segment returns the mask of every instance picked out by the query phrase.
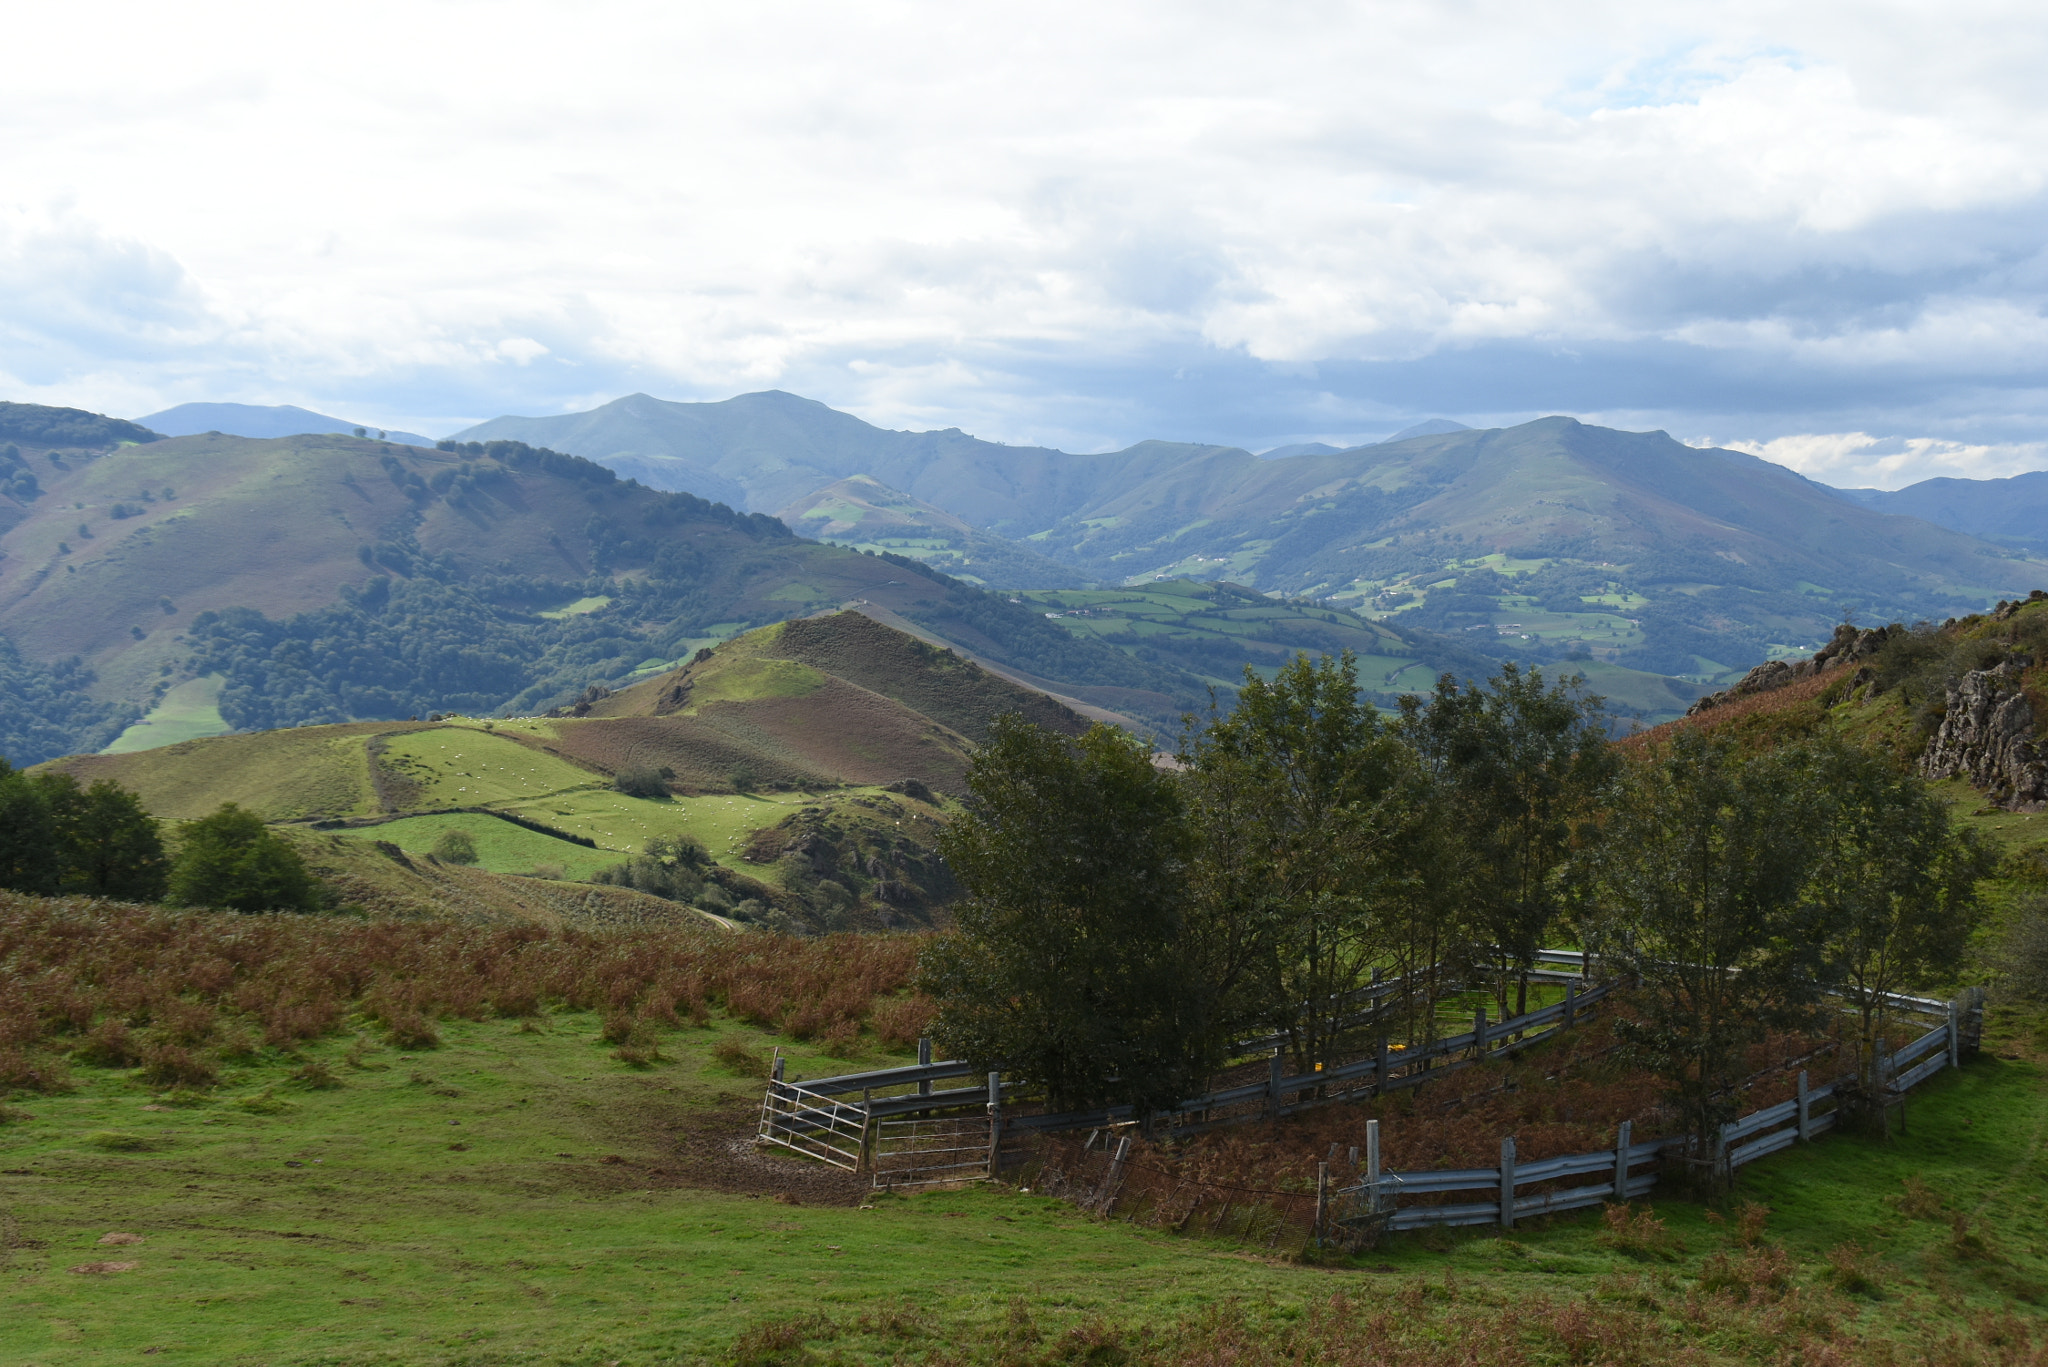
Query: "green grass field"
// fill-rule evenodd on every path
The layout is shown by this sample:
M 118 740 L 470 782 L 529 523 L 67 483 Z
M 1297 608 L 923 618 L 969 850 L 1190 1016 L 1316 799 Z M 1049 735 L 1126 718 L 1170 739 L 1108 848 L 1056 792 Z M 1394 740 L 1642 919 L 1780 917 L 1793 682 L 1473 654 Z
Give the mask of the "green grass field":
M 620 861 L 615 852 L 592 849 L 549 836 L 488 815 L 467 813 L 450 813 L 404 818 L 370 827 L 356 828 L 343 833 L 354 839 L 387 841 L 412 854 L 431 854 L 438 840 L 449 830 L 465 830 L 472 836 L 478 857 L 477 866 L 494 873 L 525 874 L 542 865 L 559 865 L 567 879 L 582 880 Z
M 18 1103 L 0 1133 L 0 1361 L 53 1367 L 150 1356 L 166 1363 L 649 1363 L 721 1359 L 750 1324 L 821 1314 L 804 1332 L 864 1359 L 949 1352 L 996 1360 L 1023 1314 L 1046 1339 L 1092 1320 L 1166 1331 L 1223 1304 L 1255 1325 L 1283 1328 L 1332 1292 L 1381 1298 L 1421 1284 L 1440 1308 L 1575 1299 L 1645 1315 L 1709 1360 L 1771 1361 L 1777 1346 L 1736 1313 L 1694 1324 L 1682 1309 L 1734 1237 L 1701 1206 L 1671 1199 L 1656 1206 L 1676 1244 L 1662 1256 L 1603 1247 L 1597 1214 L 1525 1227 L 1399 1237 L 1383 1248 L 1316 1267 L 1236 1246 L 1105 1221 L 1004 1186 L 866 1202 L 808 1194 L 822 1169 L 803 1160 L 753 1157 L 746 1142 L 760 1085 L 713 1058 L 719 1041 L 786 1048 L 792 1077 L 880 1064 L 884 1057 L 840 1061 L 723 1020 L 664 1039 L 665 1062 L 640 1071 L 612 1060 L 588 1014 L 541 1019 L 443 1023 L 443 1046 L 410 1054 L 374 1047 L 350 1060 L 342 1039 L 307 1049 L 342 1080 L 332 1091 L 291 1083 L 295 1059 L 264 1054 L 206 1098 L 156 1098 L 124 1073 L 81 1068 L 77 1092 Z M 1817 1300 L 1801 1309 L 1916 1345 L 2001 1308 L 2032 1315 L 2047 1294 L 2048 1096 L 2038 1063 L 1988 1057 L 1918 1093 L 1902 1139 L 1833 1138 L 1746 1169 L 1740 1195 L 1771 1207 L 1768 1229 Z M 1855 1243 L 1863 1290 L 1831 1291 L 1829 1253 Z M 1940 1206 L 1900 1207 L 1908 1176 L 1923 1182 Z M 110 1273 L 70 1271 L 96 1262 L 133 1265 Z
M 217 674 L 188 680 L 168 690 L 162 700 L 140 721 L 130 726 L 100 753 L 121 754 L 162 747 L 182 741 L 224 734 L 232 729 L 218 711 L 218 702 L 224 680 Z
M 754 877 L 774 881 L 773 871 L 744 861 L 738 856 L 750 832 L 772 826 L 800 808 L 817 804 L 821 799 L 806 793 L 724 794 L 654 799 L 632 797 L 604 788 L 556 794 L 540 801 L 501 804 L 507 809 L 555 827 L 592 838 L 605 851 L 639 852 L 650 837 L 685 834 L 697 839 L 718 862 Z M 879 793 L 881 789 L 835 789 L 834 799 Z M 614 856 L 605 856 L 606 864 L 617 862 Z
M 473 725 L 464 724 L 395 735 L 386 740 L 383 752 L 386 763 L 405 775 L 419 790 L 411 805 L 418 807 L 501 805 L 565 791 L 604 787 L 603 777 Z

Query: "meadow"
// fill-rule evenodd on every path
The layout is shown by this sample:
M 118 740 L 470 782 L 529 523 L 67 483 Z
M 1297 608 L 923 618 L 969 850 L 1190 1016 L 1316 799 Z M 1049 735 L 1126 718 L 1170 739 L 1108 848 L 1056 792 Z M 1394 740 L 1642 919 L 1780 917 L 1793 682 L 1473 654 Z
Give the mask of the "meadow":
M 887 1060 L 873 1043 L 851 1063 L 717 1009 L 699 1026 L 662 1027 L 656 1062 L 620 1061 L 597 1012 L 555 1008 L 529 1016 L 441 1020 L 437 1047 L 399 1047 L 367 1020 L 293 1048 L 252 1052 L 205 1092 L 153 1087 L 124 1069 L 78 1068 L 73 1091 L 12 1101 L 0 1137 L 0 1360 L 49 1367 L 141 1357 L 168 1363 L 607 1363 L 873 1361 L 1368 1361 L 1394 1363 L 1807 1362 L 2027 1363 L 2048 1272 L 2042 1229 L 2047 1114 L 2038 1035 L 2001 1035 L 1998 1052 L 1932 1085 L 1892 1143 L 1844 1135 L 1749 1168 L 1735 1199 L 1716 1208 L 1670 1199 L 1612 1222 L 1595 1213 L 1521 1228 L 1410 1235 L 1352 1257 L 1187 1236 L 1106 1219 L 1002 1184 L 912 1197 L 874 1195 L 838 1172 L 749 1145 L 765 1057 L 779 1046 L 794 1077 Z

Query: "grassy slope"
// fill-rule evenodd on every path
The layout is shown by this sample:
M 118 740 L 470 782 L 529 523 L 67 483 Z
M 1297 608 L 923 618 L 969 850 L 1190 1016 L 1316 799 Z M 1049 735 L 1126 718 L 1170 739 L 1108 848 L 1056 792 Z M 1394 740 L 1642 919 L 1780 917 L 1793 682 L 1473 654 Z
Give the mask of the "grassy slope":
M 1403 693 L 1428 691 L 1445 669 L 1465 677 L 1486 677 L 1499 667 L 1495 660 L 1453 646 L 1421 648 L 1397 632 L 1346 609 L 1262 597 L 1188 579 L 1174 579 L 1138 587 L 1107 590 L 1033 592 L 1016 595 L 1033 605 L 1058 614 L 1058 624 L 1076 634 L 1100 637 L 1132 652 L 1145 648 L 1166 655 L 1219 688 L 1232 689 L 1243 681 L 1238 667 L 1225 663 L 1231 651 L 1257 652 L 1256 672 L 1270 679 L 1277 656 L 1300 650 L 1315 652 L 1350 649 L 1358 653 L 1361 684 L 1384 703 Z M 1583 673 L 1593 691 L 1608 697 L 1616 712 L 1654 725 L 1680 716 L 1699 691 L 1666 678 L 1597 659 L 1542 666 L 1548 674 Z
M 948 512 L 886 486 L 869 476 L 858 475 L 836 482 L 788 505 L 776 515 L 801 535 L 865 550 L 894 552 L 924 562 L 965 581 L 994 589 L 1081 587 L 1088 577 L 1019 544 L 978 530 Z
M 189 679 L 171 688 L 144 718 L 129 727 L 100 753 L 123 754 L 224 734 L 232 729 L 220 715 L 218 703 L 223 681 L 217 674 L 200 678 Z
M 592 849 L 485 815 L 472 813 L 449 813 L 405 818 L 368 828 L 360 838 L 390 842 L 412 855 L 429 855 L 446 832 L 459 829 L 471 835 L 478 857 L 476 867 L 492 873 L 527 874 L 540 865 L 559 865 L 565 878 L 581 880 L 619 861 L 616 852 Z
M 1438 1309 L 1585 1298 L 1600 1311 L 1642 1311 L 1714 1359 L 1769 1360 L 1781 1345 L 1731 1310 L 1686 1329 L 1676 1317 L 1708 1258 L 1730 1242 L 1699 1207 L 1671 1200 L 1656 1207 L 1687 1252 L 1643 1262 L 1600 1246 L 1597 1217 L 1560 1218 L 1505 1235 L 1488 1230 L 1410 1238 L 1329 1268 L 1310 1268 L 1220 1244 L 1102 1222 L 1007 1188 L 874 1200 L 872 1209 L 764 1196 L 814 1189 L 816 1167 L 798 1160 L 720 1163 L 716 1136 L 744 1137 L 758 1086 L 711 1059 L 715 1041 L 778 1042 L 725 1020 L 663 1040 L 670 1061 L 640 1073 L 610 1059 L 590 1015 L 560 1015 L 532 1034 L 511 1021 L 448 1024 L 442 1049 L 410 1057 L 379 1049 L 350 1069 L 339 1041 L 309 1049 L 345 1079 L 338 1091 L 301 1091 L 286 1081 L 292 1060 L 268 1056 L 241 1070 L 211 1103 L 149 1111 L 150 1093 L 118 1074 L 85 1069 L 78 1093 L 19 1105 L 35 1118 L 0 1127 L 0 1198 L 17 1231 L 0 1275 L 0 1358 L 55 1367 L 153 1348 L 162 1362 L 664 1362 L 719 1354 L 748 1324 L 816 1312 L 844 1321 L 910 1306 L 926 1320 L 839 1341 L 862 1355 L 945 1350 L 989 1357 L 1021 1307 L 1048 1336 L 1092 1317 L 1168 1329 L 1228 1300 L 1254 1325 L 1287 1325 L 1310 1303 L 1341 1291 L 1378 1298 L 1423 1278 Z M 2042 1228 L 2048 1101 L 2039 1062 L 1989 1058 L 1931 1085 L 1913 1107 L 1908 1135 L 1889 1144 L 1840 1136 L 1746 1169 L 1743 1194 L 1773 1207 L 1770 1227 L 1811 1289 L 1825 1284 L 1828 1251 L 1848 1241 L 1873 1251 L 1876 1294 L 1841 1298 L 1834 1310 L 1869 1332 L 1919 1341 L 1957 1329 L 1969 1313 L 2038 1303 L 2048 1290 Z M 1916 1175 L 1949 1205 L 1933 1219 L 1905 1217 L 1889 1200 Z M 795 1076 L 853 1067 L 783 1040 Z M 134 1260 L 136 1270 L 95 1276 L 64 1270 L 98 1260 Z M 1968 1217 L 1984 1250 L 1955 1246 L 1951 1216 Z M 130 1135 L 144 1147 L 110 1152 L 94 1134 Z M 142 1245 L 100 1246 L 110 1230 L 142 1234 Z

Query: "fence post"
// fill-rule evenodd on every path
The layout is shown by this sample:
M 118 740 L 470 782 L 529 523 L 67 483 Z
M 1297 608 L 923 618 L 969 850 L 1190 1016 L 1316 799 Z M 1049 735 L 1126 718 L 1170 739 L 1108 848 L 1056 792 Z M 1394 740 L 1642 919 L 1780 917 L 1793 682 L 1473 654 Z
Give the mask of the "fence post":
M 1811 1104 L 1808 1073 L 1803 1069 L 1798 1073 L 1797 1106 L 1797 1130 L 1799 1143 L 1811 1142 L 1812 1134 Z
M 1381 1155 L 1380 1136 L 1380 1122 L 1376 1119 L 1367 1121 L 1367 1153 L 1364 1179 L 1367 1190 L 1367 1208 L 1369 1213 L 1378 1214 L 1382 1208 L 1380 1184 Z
M 1001 1097 L 999 1072 L 992 1071 L 988 1075 L 988 1100 L 987 1107 L 990 1125 L 988 1173 L 992 1179 L 997 1175 L 1001 1128 Z
M 1324 1240 L 1328 1200 L 1328 1162 L 1318 1162 L 1316 1200 L 1314 1224 L 1314 1238 L 1319 1246 Z
M 1131 1139 L 1126 1135 L 1120 1138 L 1103 1186 L 1103 1193 L 1099 1200 L 1100 1212 L 1107 1217 L 1114 1206 Z
M 1632 1121 L 1623 1120 L 1618 1127 L 1614 1164 L 1614 1199 L 1625 1204 L 1629 1200 L 1627 1189 L 1630 1165 L 1630 1151 L 1632 1143 Z
M 771 1080 L 778 1085 L 784 1080 L 784 1074 L 785 1060 L 782 1055 L 780 1045 L 774 1052 Z
M 1516 1147 L 1514 1136 L 1507 1136 L 1502 1139 L 1500 1162 L 1500 1209 L 1499 1226 L 1504 1229 L 1514 1229 L 1515 1217 L 1516 1164 Z
M 1269 1064 L 1268 1095 L 1268 1106 L 1270 1118 L 1276 1121 L 1280 1118 L 1282 1102 L 1281 1082 L 1282 1078 L 1283 1054 L 1282 1047 L 1275 1046 Z
M 1575 1026 L 1576 1002 L 1576 985 L 1573 981 L 1567 980 L 1564 990 L 1563 1019 L 1565 1027 L 1569 1029 Z
M 1485 1006 L 1481 1004 L 1475 1012 L 1475 1058 L 1483 1058 L 1486 1050 L 1487 1038 L 1487 1015 Z
M 1890 1110 L 1887 1100 L 1889 1062 L 1885 1039 L 1879 1038 L 1874 1041 L 1874 1048 L 1871 1066 L 1872 1089 L 1879 1108 L 1883 1139 L 1888 1141 L 1890 1137 Z
M 1951 1068 L 1959 1066 L 1958 1011 L 1956 1003 L 1952 1001 L 1947 1005 L 1947 1063 Z
M 931 1062 L 931 1042 L 929 1036 L 918 1039 L 918 1062 L 920 1066 L 929 1066 Z M 928 1096 L 932 1094 L 932 1082 L 927 1079 L 920 1082 L 918 1086 L 918 1095 L 923 1096 Z

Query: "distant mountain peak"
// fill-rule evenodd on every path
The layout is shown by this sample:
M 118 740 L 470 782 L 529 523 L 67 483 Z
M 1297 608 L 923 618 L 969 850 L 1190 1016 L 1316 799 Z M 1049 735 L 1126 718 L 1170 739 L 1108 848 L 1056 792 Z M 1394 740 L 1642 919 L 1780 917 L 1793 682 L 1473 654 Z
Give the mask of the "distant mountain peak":
M 1409 426 L 1383 439 L 1379 444 L 1389 444 L 1423 436 L 1442 435 L 1472 430 L 1469 426 L 1445 418 L 1432 418 Z

